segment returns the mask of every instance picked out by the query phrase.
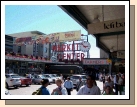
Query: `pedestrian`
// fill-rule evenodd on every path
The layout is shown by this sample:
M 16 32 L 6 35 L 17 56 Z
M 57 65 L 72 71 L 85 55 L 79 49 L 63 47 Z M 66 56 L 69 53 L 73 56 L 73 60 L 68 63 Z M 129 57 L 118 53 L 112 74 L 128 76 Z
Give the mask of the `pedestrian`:
M 67 79 L 64 83 L 64 86 L 67 90 L 68 95 L 71 95 L 71 91 L 73 91 L 73 83 L 70 79 L 70 77 L 67 77 Z
M 61 79 L 57 79 L 55 82 L 58 87 L 54 89 L 52 93 L 50 94 L 53 95 L 67 95 L 67 90 L 66 89 L 62 84 L 62 80 Z
M 113 92 L 114 86 L 114 84 L 109 75 L 107 78 L 107 81 L 105 82 L 103 86 L 103 90 L 102 95 L 104 93 L 105 89 L 106 86 L 110 86 L 112 92 Z
M 123 75 L 121 76 L 123 80 L 123 86 L 122 84 L 123 90 L 122 91 L 122 95 L 125 95 L 125 74 L 121 74 Z
M 49 86 L 49 80 L 47 79 L 43 79 L 41 82 L 42 86 L 40 87 L 42 92 L 42 95 L 50 95 L 50 93 L 48 89 L 47 88 L 48 84 Z
M 111 91 L 111 88 L 109 85 L 105 86 L 104 90 L 106 91 L 102 94 L 105 95 L 114 95 L 114 92 Z
M 100 90 L 100 88 L 96 85 L 95 84 L 95 77 L 92 75 L 88 75 L 87 78 L 86 85 L 82 86 L 77 93 L 77 95 L 101 95 Z
M 115 94 L 118 95 L 118 89 L 119 83 L 118 85 L 119 76 L 116 74 L 114 78 L 114 84 Z
M 31 73 L 28 72 L 27 77 L 27 78 L 31 78 Z
M 76 85 L 76 90 L 77 92 L 80 88 L 80 87 L 84 85 L 84 82 L 83 82 L 81 77 L 79 77 L 79 80 Z
M 62 74 L 60 74 L 60 79 L 61 77 L 62 82 L 64 82 L 64 78 Z
M 121 74 L 119 74 L 119 78 L 118 82 L 119 86 L 118 86 L 120 94 L 121 95 L 122 95 L 123 87 L 123 80 L 121 76 Z

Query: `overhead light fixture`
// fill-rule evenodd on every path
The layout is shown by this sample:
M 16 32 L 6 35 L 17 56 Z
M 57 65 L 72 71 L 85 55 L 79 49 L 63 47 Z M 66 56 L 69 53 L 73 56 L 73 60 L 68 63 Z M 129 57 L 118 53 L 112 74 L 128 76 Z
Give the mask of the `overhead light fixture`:
M 99 15 L 97 14 L 95 15 L 94 16 L 92 23 L 96 23 L 100 22 L 99 17 Z
M 110 52 L 114 52 L 113 46 L 110 50 Z

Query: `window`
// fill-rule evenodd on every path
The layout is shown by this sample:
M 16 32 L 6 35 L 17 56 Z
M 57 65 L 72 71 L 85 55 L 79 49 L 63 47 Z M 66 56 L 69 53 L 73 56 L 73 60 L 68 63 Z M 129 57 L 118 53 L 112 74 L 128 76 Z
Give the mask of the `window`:
M 45 48 L 45 53 L 47 53 L 47 48 Z
M 18 53 L 21 53 L 21 46 L 18 46 Z
M 19 78 L 19 75 L 11 75 L 12 78 Z
M 7 79 L 8 78 L 11 77 L 9 75 L 5 75 Z

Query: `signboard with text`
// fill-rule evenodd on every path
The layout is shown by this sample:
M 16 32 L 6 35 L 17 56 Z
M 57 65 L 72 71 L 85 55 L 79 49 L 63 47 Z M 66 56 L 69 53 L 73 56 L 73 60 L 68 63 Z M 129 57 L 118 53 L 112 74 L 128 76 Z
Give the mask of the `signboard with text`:
M 125 18 L 122 19 L 112 20 L 101 22 L 98 23 L 88 24 L 88 33 L 90 34 L 94 34 L 105 33 L 112 32 L 125 31 Z
M 107 65 L 112 64 L 110 63 L 112 62 L 107 59 L 83 59 L 83 65 Z

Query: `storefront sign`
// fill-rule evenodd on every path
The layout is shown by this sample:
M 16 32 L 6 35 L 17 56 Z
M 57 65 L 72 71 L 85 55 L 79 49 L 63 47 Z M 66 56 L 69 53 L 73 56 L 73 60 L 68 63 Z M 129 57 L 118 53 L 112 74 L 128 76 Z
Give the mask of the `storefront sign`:
M 81 32 L 79 31 L 71 31 L 69 32 L 64 32 L 60 33 L 60 37 L 59 40 L 60 42 L 71 41 L 80 40 L 81 38 Z
M 62 53 L 64 54 L 59 54 L 58 53 L 57 58 L 69 59 L 67 60 L 74 59 L 79 59 L 83 60 L 85 56 L 85 54 L 83 53 Z
M 109 59 L 83 59 L 83 65 L 107 65 L 112 64 L 107 60 Z
M 88 33 L 90 34 L 94 34 L 105 33 L 112 32 L 125 31 L 125 18 L 121 19 L 113 20 L 97 23 L 91 24 L 88 24 Z
M 67 60 L 74 59 L 79 59 L 83 60 L 85 56 L 85 54 L 80 52 L 73 52 L 75 51 L 79 51 L 80 49 L 80 45 L 82 44 L 78 43 L 74 43 L 76 44 L 67 44 L 57 45 L 53 45 L 52 48 L 53 52 L 58 53 L 57 56 L 58 59 L 62 58 L 63 59 L 69 59 Z

